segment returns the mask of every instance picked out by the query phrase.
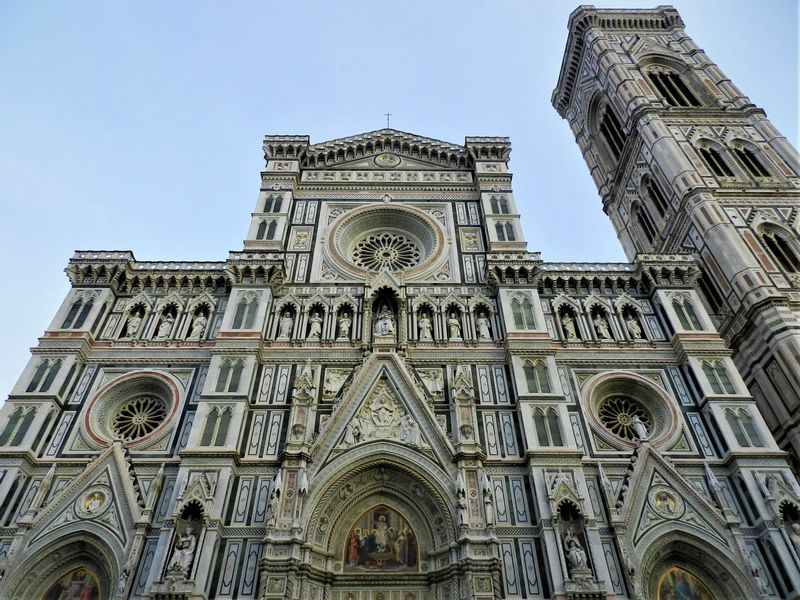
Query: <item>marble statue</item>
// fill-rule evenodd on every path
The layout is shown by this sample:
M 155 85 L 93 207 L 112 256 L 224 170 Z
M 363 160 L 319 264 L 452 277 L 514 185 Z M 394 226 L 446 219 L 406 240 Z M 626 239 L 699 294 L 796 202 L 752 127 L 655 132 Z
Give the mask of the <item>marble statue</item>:
M 432 330 L 432 324 L 428 314 L 423 312 L 420 316 L 418 320 L 419 332 L 419 341 L 433 341 Z
M 630 335 L 633 340 L 637 340 L 642 339 L 642 330 L 639 324 L 636 319 L 633 315 L 629 314 L 625 320 L 626 327 Z
M 180 572 L 187 576 L 193 560 L 197 542 L 195 535 L 193 534 L 191 526 L 187 525 L 184 534 L 178 537 L 171 559 L 169 569 Z
M 138 333 L 142 320 L 142 316 L 139 311 L 132 313 L 128 319 L 126 326 L 126 333 L 125 338 L 130 339 L 135 338 Z
M 279 507 L 279 493 L 277 489 L 274 489 L 271 491 L 269 503 L 267 510 L 267 527 L 270 528 L 275 526 L 277 519 Z
M 569 313 L 565 313 L 561 318 L 563 329 L 567 340 L 576 340 L 577 336 L 574 319 Z
M 395 332 L 395 324 L 394 315 L 389 310 L 387 306 L 384 304 L 379 313 L 375 324 L 374 331 L 375 335 L 384 337 L 387 336 L 394 336 Z
M 461 339 L 461 326 L 460 322 L 455 313 L 451 312 L 448 320 L 449 334 L 449 339 Z
M 645 423 L 641 419 L 638 415 L 633 415 L 631 422 L 631 426 L 638 439 L 641 441 L 644 441 L 648 439 L 648 429 Z
M 350 330 L 352 323 L 349 313 L 345 312 L 338 318 L 338 335 L 337 340 L 342 341 L 346 341 L 350 339 Z
M 320 316 L 318 312 L 313 312 L 309 319 L 310 327 L 307 339 L 311 340 L 316 339 L 320 339 L 321 335 L 322 318 Z
M 156 337 L 157 340 L 164 340 L 168 338 L 171 332 L 174 322 L 174 317 L 168 313 L 163 315 L 162 319 L 158 327 Z
M 587 556 L 585 551 L 576 537 L 571 531 L 567 531 L 564 540 L 565 553 L 571 572 L 576 569 L 587 569 Z
M 604 317 L 597 313 L 592 322 L 596 332 L 599 339 L 604 340 L 611 339 L 611 336 L 608 323 Z
M 488 526 L 494 525 L 495 517 L 493 500 L 493 496 L 491 491 L 488 486 L 483 488 L 483 499 L 486 522 Z
M 459 525 L 465 528 L 468 524 L 468 507 L 467 503 L 465 490 L 462 488 L 457 491 L 457 503 L 459 519 Z
M 796 553 L 800 556 L 800 523 L 791 523 L 789 534 L 789 538 L 794 548 Z
M 347 423 L 345 432 L 344 441 L 347 446 L 350 446 L 359 443 L 363 437 L 363 428 L 359 416 L 355 416 Z
M 476 321 L 476 325 L 478 332 L 478 340 L 490 340 L 491 336 L 489 319 L 486 317 L 485 313 L 481 312 L 478 317 Z
M 277 339 L 282 340 L 288 340 L 290 337 L 293 325 L 293 319 L 289 311 L 285 311 L 280 319 L 279 324 L 279 331 Z
M 421 446 L 421 435 L 419 427 L 414 418 L 407 414 L 401 417 L 399 427 L 399 436 L 400 440 L 409 445 L 414 446 Z
M 200 340 L 204 334 L 207 323 L 207 317 L 200 311 L 193 319 L 191 325 L 191 330 L 187 336 L 186 340 Z

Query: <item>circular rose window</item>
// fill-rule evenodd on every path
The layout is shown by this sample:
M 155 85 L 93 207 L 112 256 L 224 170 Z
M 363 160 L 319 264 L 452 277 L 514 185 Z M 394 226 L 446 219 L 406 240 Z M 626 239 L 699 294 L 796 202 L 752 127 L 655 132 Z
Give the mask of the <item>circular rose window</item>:
M 378 205 L 373 204 L 346 213 L 337 218 L 330 230 L 327 247 L 332 259 L 341 267 L 352 273 L 361 275 L 383 271 L 403 271 L 408 276 L 415 276 L 436 267 L 443 258 L 444 242 L 444 232 L 442 226 L 428 214 L 414 207 L 383 203 Z
M 637 402 L 630 398 L 622 396 L 613 396 L 603 400 L 598 407 L 599 417 L 604 426 L 615 435 L 633 441 L 637 439 L 633 426 L 634 415 L 638 417 L 645 425 L 649 432 L 651 419 L 647 411 Z
M 179 406 L 179 392 L 174 382 L 164 374 L 152 371 L 138 371 L 121 376 L 99 390 L 94 396 L 88 405 L 84 422 L 85 431 L 91 441 L 100 446 L 106 446 L 116 439 L 124 440 L 129 446 L 141 446 L 159 439 L 168 432 Z

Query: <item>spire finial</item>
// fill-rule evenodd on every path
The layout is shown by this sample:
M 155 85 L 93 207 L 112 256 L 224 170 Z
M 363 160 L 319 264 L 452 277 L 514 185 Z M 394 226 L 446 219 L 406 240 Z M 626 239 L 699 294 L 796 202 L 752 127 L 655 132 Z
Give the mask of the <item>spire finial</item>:
M 387 129 L 390 128 L 389 122 L 390 124 L 390 118 L 392 115 L 392 113 L 388 112 L 386 114 L 385 112 L 386 120 L 386 125 Z

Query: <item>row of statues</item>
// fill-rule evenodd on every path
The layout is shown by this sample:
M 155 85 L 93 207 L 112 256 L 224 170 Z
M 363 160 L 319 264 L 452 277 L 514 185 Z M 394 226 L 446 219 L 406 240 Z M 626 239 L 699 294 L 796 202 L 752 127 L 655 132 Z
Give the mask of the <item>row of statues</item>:
M 613 340 L 614 337 L 611 332 L 608 320 L 602 313 L 598 312 L 590 319 L 598 340 Z M 564 336 L 569 341 L 574 341 L 580 339 L 575 318 L 571 312 L 566 311 L 561 314 L 560 320 Z M 643 332 L 641 326 L 634 314 L 629 313 L 623 318 L 628 334 L 632 340 L 643 340 Z
M 144 317 L 144 309 L 140 308 L 135 308 L 129 315 L 121 331 L 120 335 L 121 339 L 130 340 L 138 338 L 141 327 Z M 161 315 L 153 337 L 154 340 L 163 341 L 169 339 L 173 330 L 176 318 L 174 314 L 169 310 L 165 310 Z M 205 332 L 208 321 L 207 317 L 202 311 L 198 311 L 193 316 L 185 338 L 187 341 L 198 341 L 202 339 Z

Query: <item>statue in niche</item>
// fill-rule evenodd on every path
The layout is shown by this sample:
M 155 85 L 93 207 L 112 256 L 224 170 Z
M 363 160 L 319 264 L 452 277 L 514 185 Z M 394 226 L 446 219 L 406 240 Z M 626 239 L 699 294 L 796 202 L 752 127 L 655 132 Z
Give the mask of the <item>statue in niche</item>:
M 419 341 L 433 341 L 432 330 L 432 323 L 430 318 L 427 313 L 423 312 L 420 316 L 418 320 L 419 332 Z
M 576 537 L 571 530 L 568 530 L 564 538 L 564 543 L 565 553 L 570 569 L 570 574 L 575 570 L 585 570 L 587 567 L 587 555 L 584 549 Z
M 173 325 L 175 320 L 171 313 L 166 312 L 162 315 L 162 319 L 158 327 L 156 337 L 157 340 L 164 340 L 168 338 L 172 330 Z
M 612 339 L 610 332 L 608 323 L 604 317 L 603 317 L 602 313 L 598 312 L 593 319 L 592 322 L 599 340 L 605 340 Z
M 644 441 L 648 439 L 648 430 L 646 425 L 641 419 L 638 415 L 633 415 L 631 422 L 631 426 L 635 434 L 640 441 Z
M 132 339 L 136 337 L 140 328 L 144 314 L 143 308 L 135 308 L 128 318 L 127 322 L 125 326 L 126 332 L 124 338 L 127 339 Z
M 307 337 L 308 340 L 320 339 L 321 335 L 322 318 L 320 316 L 318 312 L 313 312 L 309 319 L 310 325 L 309 333 Z
M 384 303 L 378 314 L 374 329 L 375 335 L 380 337 L 393 336 L 395 335 L 395 321 L 394 316 L 387 306 Z
M 455 312 L 451 312 L 448 320 L 449 336 L 450 339 L 459 340 L 461 339 L 461 325 L 459 320 Z
M 574 319 L 569 312 L 565 312 L 561 318 L 562 327 L 567 340 L 577 340 L 577 335 L 576 328 Z
M 792 523 L 789 529 L 789 537 L 792 544 L 794 548 L 796 553 L 800 556 L 800 523 L 794 522 L 796 523 Z
M 352 321 L 348 313 L 344 312 L 338 319 L 338 328 L 339 330 L 337 340 L 342 341 L 349 341 L 350 337 L 350 332 Z
M 352 420 L 347 423 L 345 434 L 344 441 L 347 446 L 351 446 L 362 441 L 363 437 L 363 427 L 360 419 L 358 416 L 354 416 Z
M 476 320 L 476 325 L 478 332 L 478 340 L 491 340 L 491 335 L 489 319 L 486 317 L 485 313 L 481 312 Z
M 280 319 L 279 324 L 278 340 L 288 340 L 290 337 L 293 325 L 293 319 L 289 311 L 285 311 Z
M 495 515 L 494 510 L 493 497 L 492 492 L 487 484 L 483 489 L 483 500 L 486 520 L 487 526 L 494 526 Z
M 186 528 L 183 535 L 179 535 L 169 565 L 169 570 L 182 573 L 184 577 L 188 576 L 193 560 L 197 542 L 196 537 L 193 532 L 191 526 L 187 524 Z
M 207 323 L 207 319 L 202 311 L 196 314 L 193 319 L 190 327 L 190 331 L 186 339 L 189 340 L 200 340 L 202 337 L 205 331 Z
M 630 335 L 633 340 L 640 340 L 643 336 L 641 327 L 633 314 L 629 313 L 625 320 L 626 327 Z
M 468 524 L 468 507 L 467 503 L 465 490 L 459 487 L 457 495 L 457 503 L 459 518 L 459 525 L 462 527 L 466 527 Z

